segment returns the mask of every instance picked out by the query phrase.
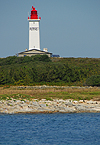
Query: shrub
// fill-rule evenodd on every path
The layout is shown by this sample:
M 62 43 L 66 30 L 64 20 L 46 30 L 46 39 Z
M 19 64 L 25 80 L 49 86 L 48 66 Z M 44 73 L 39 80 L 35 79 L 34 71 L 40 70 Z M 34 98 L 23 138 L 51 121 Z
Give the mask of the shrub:
M 86 81 L 85 85 L 90 86 L 100 86 L 100 75 L 92 75 L 94 76 L 89 77 Z
M 32 56 L 34 61 L 38 61 L 49 62 L 51 61 L 49 57 L 46 55 L 34 55 L 36 56 Z

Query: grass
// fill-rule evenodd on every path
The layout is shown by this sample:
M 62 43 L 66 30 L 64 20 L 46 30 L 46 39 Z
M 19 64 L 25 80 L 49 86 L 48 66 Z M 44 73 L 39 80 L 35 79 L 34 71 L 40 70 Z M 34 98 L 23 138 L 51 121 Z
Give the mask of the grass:
M 85 94 L 83 94 L 80 92 L 75 92 L 71 93 L 65 92 L 52 92 L 52 96 L 50 92 L 49 94 L 49 92 L 45 94 L 45 97 L 49 97 L 53 99 L 59 98 L 60 99 L 65 99 L 63 100 L 67 99 L 80 100 L 88 100 L 93 99 L 93 97 L 95 96 L 95 92 L 94 95 L 92 91 L 90 95 L 88 92 L 85 92 Z M 100 92 L 99 93 L 100 95 Z
M 11 88 L 7 88 L 3 89 L 3 87 L 0 87 L 0 100 L 12 100 L 10 99 L 17 100 L 24 100 L 22 101 L 26 100 L 39 99 L 39 100 L 44 99 L 53 101 L 51 100 L 56 99 L 65 99 L 63 100 L 67 99 L 80 100 L 91 100 L 91 99 L 100 101 L 100 90 L 98 88 L 94 88 L 96 87 L 89 89 L 91 88 L 86 89 L 88 88 L 82 89 L 70 88 L 64 89 L 60 88 L 58 89 L 54 88 L 44 89 L 24 89 L 20 90 Z
M 29 95 L 23 94 L 8 94 L 10 95 L 6 94 L 2 94 L 4 95 L 0 95 L 0 100 L 12 100 L 13 98 L 14 101 L 19 100 L 23 101 L 28 100 L 30 100 L 34 98 Z

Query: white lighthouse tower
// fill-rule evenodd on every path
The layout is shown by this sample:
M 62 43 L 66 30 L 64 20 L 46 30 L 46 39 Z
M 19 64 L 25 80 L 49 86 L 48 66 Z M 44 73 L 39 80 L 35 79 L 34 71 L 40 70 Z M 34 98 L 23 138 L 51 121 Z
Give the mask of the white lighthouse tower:
M 36 49 L 36 50 L 40 50 L 40 36 L 39 23 L 41 19 L 41 17 L 38 18 L 37 10 L 32 6 L 31 14 L 29 18 L 28 16 L 29 26 L 29 50 Z
M 25 51 L 23 52 L 18 53 L 18 57 L 20 57 L 31 56 L 29 57 L 36 55 L 48 55 L 48 57 L 51 57 L 52 55 L 52 53 L 48 52 L 48 50 L 49 49 L 45 48 L 42 50 L 40 50 L 40 32 L 39 25 L 41 18 L 41 17 L 38 18 L 37 10 L 32 6 L 30 17 L 28 17 L 29 25 L 29 50 L 25 49 Z

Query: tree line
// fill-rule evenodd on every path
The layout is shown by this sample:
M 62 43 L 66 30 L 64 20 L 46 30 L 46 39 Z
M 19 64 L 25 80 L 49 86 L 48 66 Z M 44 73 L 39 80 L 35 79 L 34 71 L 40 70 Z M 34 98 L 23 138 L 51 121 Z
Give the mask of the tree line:
M 0 85 L 6 85 L 4 84 L 13 85 L 26 85 L 45 84 L 52 84 L 50 85 L 57 84 L 63 84 L 67 85 L 71 84 L 76 84 L 76 86 L 79 82 L 80 84 L 87 80 L 87 79 L 93 75 L 99 75 L 100 73 L 100 61 L 98 64 L 97 61 L 95 63 L 88 60 L 88 64 L 87 61 L 87 59 L 75 59 L 71 58 L 67 59 L 60 59 L 58 60 L 54 58 L 50 58 L 46 55 L 35 55 L 37 56 L 27 57 L 29 56 L 22 57 L 12 56 L 5 58 L 1 58 L 0 61 Z

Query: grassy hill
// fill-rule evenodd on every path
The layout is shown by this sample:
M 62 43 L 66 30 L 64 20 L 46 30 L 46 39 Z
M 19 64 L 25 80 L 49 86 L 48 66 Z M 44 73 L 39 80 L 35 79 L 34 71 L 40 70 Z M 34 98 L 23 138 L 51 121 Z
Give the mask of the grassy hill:
M 0 58 L 0 85 L 38 85 L 42 84 L 51 85 L 78 85 L 83 86 L 81 85 L 85 84 L 86 80 L 92 76 L 99 76 L 100 72 L 100 59 L 98 58 L 50 58 L 46 55 L 40 56 L 42 55 L 35 55 L 37 56 L 27 57 L 29 56 L 22 57 L 12 56 L 5 58 Z

